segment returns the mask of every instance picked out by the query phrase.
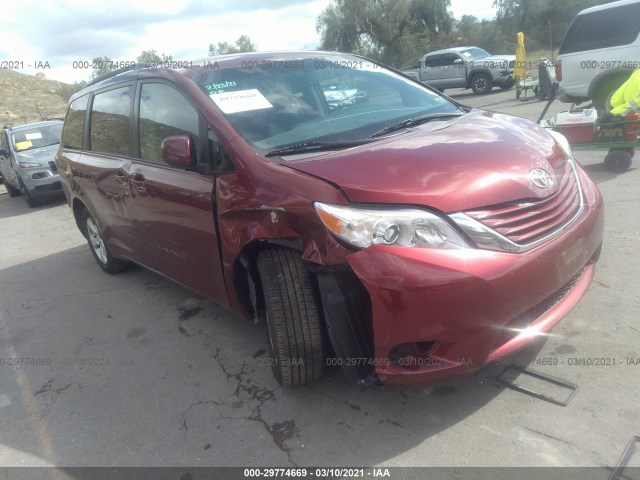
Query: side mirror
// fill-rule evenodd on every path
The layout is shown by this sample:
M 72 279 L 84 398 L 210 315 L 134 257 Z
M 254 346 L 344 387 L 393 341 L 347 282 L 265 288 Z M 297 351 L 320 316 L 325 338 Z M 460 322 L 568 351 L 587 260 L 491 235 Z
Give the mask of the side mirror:
M 458 58 L 459 59 L 455 59 L 453 62 L 454 65 L 461 65 L 463 64 L 463 60 Z
M 174 167 L 183 168 L 189 167 L 193 165 L 193 158 L 190 137 L 186 135 L 179 135 L 165 138 L 162 142 L 161 147 L 161 158 L 169 165 Z
M 6 156 L 8 153 L 4 148 L 0 146 L 0 156 Z

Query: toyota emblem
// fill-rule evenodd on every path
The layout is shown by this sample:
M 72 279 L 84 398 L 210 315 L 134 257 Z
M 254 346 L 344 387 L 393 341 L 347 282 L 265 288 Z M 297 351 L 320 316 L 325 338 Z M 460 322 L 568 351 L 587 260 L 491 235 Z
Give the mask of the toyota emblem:
M 529 177 L 532 183 L 536 186 L 542 189 L 549 187 L 551 185 L 552 181 L 550 174 L 546 170 L 539 168 L 534 168 L 529 171 Z

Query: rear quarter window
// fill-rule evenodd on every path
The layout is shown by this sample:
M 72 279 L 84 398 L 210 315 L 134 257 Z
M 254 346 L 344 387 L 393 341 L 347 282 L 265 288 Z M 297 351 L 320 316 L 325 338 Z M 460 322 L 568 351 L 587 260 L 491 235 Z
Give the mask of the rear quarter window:
M 560 47 L 559 54 L 565 54 L 631 44 L 637 38 L 640 31 L 640 2 L 604 10 L 597 11 L 586 14 L 579 15 L 575 18 Z
M 65 121 L 61 141 L 63 147 L 73 149 L 82 149 L 83 147 L 86 108 L 88 103 L 89 95 L 86 95 L 71 102 Z

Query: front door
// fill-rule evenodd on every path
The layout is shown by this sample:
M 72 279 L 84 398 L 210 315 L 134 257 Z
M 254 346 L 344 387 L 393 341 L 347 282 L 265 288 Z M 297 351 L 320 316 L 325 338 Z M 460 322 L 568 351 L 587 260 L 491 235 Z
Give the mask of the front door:
M 129 177 L 129 183 L 135 211 L 135 221 L 136 229 L 144 242 L 146 263 L 152 268 L 224 305 L 227 301 L 216 232 L 215 175 L 168 166 L 161 158 L 161 144 L 166 137 L 177 135 L 189 135 L 193 148 L 193 154 L 200 165 L 207 153 L 202 146 L 203 118 L 182 93 L 169 83 L 149 81 L 139 83 L 137 95 L 138 113 L 136 133 L 139 141 L 140 159 L 133 162 Z

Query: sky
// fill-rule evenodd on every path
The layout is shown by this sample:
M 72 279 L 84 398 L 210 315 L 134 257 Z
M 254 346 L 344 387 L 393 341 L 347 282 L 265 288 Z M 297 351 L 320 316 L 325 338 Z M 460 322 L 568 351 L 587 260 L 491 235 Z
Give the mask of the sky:
M 206 58 L 210 43 L 227 42 L 232 43 L 243 34 L 248 35 L 259 50 L 315 49 L 320 41 L 316 28 L 316 18 L 329 5 L 330 0 L 157 0 L 150 1 L 112 0 L 108 2 L 89 2 L 85 0 L 23 0 L 3 3 L 2 42 L 0 46 L 0 67 L 15 67 L 23 73 L 32 74 L 43 72 L 47 78 L 71 83 L 89 79 L 92 69 L 87 67 L 93 57 L 105 56 L 118 61 L 134 61 L 143 50 L 153 50 L 173 56 L 173 60 L 182 61 Z M 468 13 L 480 18 L 494 18 L 493 0 L 451 0 L 451 9 L 456 19 Z

